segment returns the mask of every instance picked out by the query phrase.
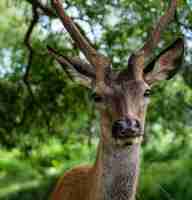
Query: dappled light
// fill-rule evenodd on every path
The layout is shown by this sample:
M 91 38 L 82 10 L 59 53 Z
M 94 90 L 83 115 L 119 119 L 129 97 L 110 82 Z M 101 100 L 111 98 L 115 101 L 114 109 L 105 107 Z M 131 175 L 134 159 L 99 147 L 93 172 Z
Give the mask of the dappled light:
M 161 73 L 165 63 L 171 60 L 170 54 L 164 56 L 164 50 L 173 45 L 177 38 L 181 38 L 185 43 L 184 59 L 181 66 L 177 66 L 178 73 L 170 80 L 164 80 L 150 89 L 150 100 L 147 112 L 145 130 L 141 150 L 141 164 L 140 175 L 136 200 L 192 200 L 192 194 L 192 162 L 191 158 L 192 154 L 192 69 L 192 5 L 191 1 L 178 0 L 177 10 L 172 23 L 166 29 L 160 38 L 161 30 L 154 31 L 151 36 L 155 38 L 143 46 L 155 24 L 168 6 L 168 1 L 156 0 L 143 0 L 141 4 L 140 0 L 110 0 L 96 1 L 70 0 L 62 1 L 67 14 L 72 17 L 81 34 L 86 38 L 85 46 L 78 45 L 72 40 L 60 21 L 50 1 L 32 0 L 18 0 L 12 1 L 0 0 L 1 13 L 0 18 L 0 122 L 0 200 L 43 200 L 49 198 L 58 179 L 66 171 L 75 166 L 95 163 L 100 132 L 100 116 L 96 106 L 94 101 L 103 101 L 102 97 L 95 95 L 102 93 L 106 89 L 102 84 L 100 88 L 94 86 L 109 76 L 97 78 L 99 73 L 109 74 L 110 80 L 118 82 L 124 78 L 129 57 L 129 73 L 131 73 L 131 57 L 136 50 L 149 58 L 144 61 L 139 57 L 132 61 L 147 65 L 148 71 L 152 67 L 157 74 Z M 92 66 L 97 66 L 94 56 L 100 56 L 100 52 L 104 55 L 99 59 L 108 67 L 95 70 Z M 170 77 L 159 77 L 153 80 L 146 76 L 145 81 L 152 85 L 154 81 Z M 182 47 L 178 45 L 177 52 L 174 54 L 182 54 Z M 137 70 L 133 71 L 133 76 L 141 78 L 141 74 L 136 74 Z M 117 77 L 117 70 L 121 71 L 122 76 L 118 73 L 119 81 Z M 98 55 L 92 48 L 98 50 Z M 155 42 L 160 42 L 157 46 Z M 80 47 L 82 52 L 76 47 Z

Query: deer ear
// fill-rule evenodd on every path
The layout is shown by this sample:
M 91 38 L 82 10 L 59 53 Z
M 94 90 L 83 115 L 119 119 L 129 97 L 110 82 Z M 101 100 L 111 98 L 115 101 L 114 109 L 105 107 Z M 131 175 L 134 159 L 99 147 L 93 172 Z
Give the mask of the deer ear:
M 184 40 L 181 38 L 180 38 L 175 41 L 175 42 L 162 52 L 161 52 L 159 56 L 158 56 L 145 68 L 144 73 L 144 80 L 150 85 L 151 85 L 161 80 L 169 79 L 173 77 L 177 72 L 180 68 L 182 64 L 184 52 Z

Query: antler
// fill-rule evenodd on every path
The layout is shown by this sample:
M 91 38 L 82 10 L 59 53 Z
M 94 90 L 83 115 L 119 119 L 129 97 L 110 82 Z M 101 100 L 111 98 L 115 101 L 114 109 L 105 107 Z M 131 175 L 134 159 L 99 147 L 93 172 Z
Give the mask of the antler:
M 89 62 L 95 67 L 96 71 L 96 82 L 97 88 L 99 93 L 102 93 L 105 87 L 105 78 L 106 68 L 109 68 L 110 64 L 110 60 L 106 57 L 98 53 L 90 44 L 87 40 L 81 33 L 81 32 L 70 17 L 66 15 L 66 14 L 63 8 L 62 4 L 60 0 L 52 0 L 52 4 L 55 9 L 58 16 L 62 22 L 64 26 L 68 32 L 71 36 L 75 43 L 78 47 L 83 53 Z
M 177 0 L 171 0 L 170 5 L 166 12 L 165 13 L 160 19 L 153 31 L 151 32 L 150 36 L 141 49 L 137 51 L 135 55 L 134 55 L 130 57 L 128 65 L 130 74 L 132 71 L 134 78 L 138 79 L 142 79 L 143 77 L 143 71 L 146 64 L 150 59 L 154 50 L 154 49 L 158 44 L 161 38 L 161 36 L 163 32 L 171 21 L 175 18 L 174 17 L 177 5 Z
M 149 38 L 146 42 L 141 50 L 142 51 L 144 51 L 144 57 L 149 57 L 152 52 L 154 49 L 158 44 L 161 38 L 162 31 L 163 32 L 166 28 L 167 26 L 174 18 L 177 5 L 177 0 L 171 0 L 170 5 L 170 6 L 165 13 L 160 19 L 155 28 L 152 32 Z
M 90 78 L 94 80 L 96 79 L 95 71 L 93 67 L 89 64 L 83 60 L 78 57 L 68 57 L 61 54 L 56 50 L 53 48 L 49 46 L 47 46 L 48 50 L 54 57 L 62 66 L 66 66 L 70 68 L 74 68 L 75 70 L 81 74 Z

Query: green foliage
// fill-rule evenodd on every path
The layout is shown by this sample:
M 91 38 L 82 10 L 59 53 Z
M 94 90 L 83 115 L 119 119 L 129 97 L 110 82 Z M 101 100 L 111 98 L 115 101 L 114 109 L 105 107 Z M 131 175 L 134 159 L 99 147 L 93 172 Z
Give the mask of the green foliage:
M 140 191 L 138 197 L 138 199 L 143 199 L 151 200 L 156 199 L 154 200 L 167 199 L 173 199 L 177 200 L 182 199 L 187 199 L 185 200 L 191 199 L 192 194 L 188 186 L 191 184 L 191 180 L 190 176 L 191 172 L 192 164 L 190 160 L 176 160 L 172 161 L 162 162 L 146 163 L 144 164 L 142 172 L 141 181 L 140 186 L 141 184 Z
M 75 165 L 84 164 L 92 162 L 95 156 L 95 144 L 91 148 L 88 144 L 87 139 L 81 136 L 79 137 L 77 143 L 77 136 L 71 135 L 67 142 L 64 142 L 54 137 L 50 137 L 46 141 L 29 141 L 30 146 L 23 146 L 15 148 L 10 151 L 3 149 L 0 152 L 0 198 L 5 199 L 33 199 L 35 194 L 38 199 L 44 198 L 48 198 L 49 192 L 50 194 L 52 184 L 55 183 L 56 177 L 68 169 Z
M 1 33 L 0 38 L 0 157 L 0 196 L 1 200 L 32 199 L 47 199 L 53 185 L 58 176 L 71 167 L 81 163 L 93 163 L 95 156 L 95 149 L 99 134 L 98 115 L 95 110 L 89 89 L 83 88 L 70 80 L 61 68 L 55 62 L 52 57 L 48 54 L 46 46 L 49 45 L 57 49 L 65 55 L 79 55 L 79 51 L 74 47 L 69 36 L 60 26 L 54 17 L 48 19 L 44 16 L 40 18 L 39 23 L 35 28 L 31 39 L 31 43 L 34 50 L 34 56 L 29 76 L 29 80 L 33 93 L 33 97 L 22 79 L 26 69 L 28 52 L 23 41 L 32 16 L 30 0 L 20 0 L 10 1 L 0 0 L 0 7 L 1 11 L 0 20 L 1 24 L 0 29 Z M 191 182 L 191 131 L 192 99 L 191 52 L 190 45 L 192 15 L 190 1 L 179 0 L 178 17 L 180 23 L 174 23 L 165 33 L 157 53 L 177 37 L 183 34 L 187 35 L 186 60 L 180 74 L 172 80 L 155 87 L 147 117 L 146 130 L 146 142 L 143 146 L 143 157 L 140 193 L 138 199 L 156 200 L 160 199 L 191 200 L 192 196 L 189 186 Z M 66 0 L 64 5 L 68 14 L 74 17 L 76 22 L 81 26 L 83 30 L 89 37 L 94 46 L 113 60 L 113 70 L 126 68 L 128 56 L 142 45 L 152 27 L 167 6 L 167 1 L 157 0 L 153 1 L 125 0 L 118 1 L 114 0 L 95 1 L 73 0 Z

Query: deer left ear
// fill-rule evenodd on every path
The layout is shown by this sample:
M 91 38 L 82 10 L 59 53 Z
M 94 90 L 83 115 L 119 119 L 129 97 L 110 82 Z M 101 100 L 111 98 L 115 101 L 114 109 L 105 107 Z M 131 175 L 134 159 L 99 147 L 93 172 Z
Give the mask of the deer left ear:
M 150 85 L 151 85 L 161 80 L 169 79 L 173 77 L 178 71 L 180 68 L 182 64 L 184 52 L 184 40 L 181 38 L 180 38 L 175 41 L 175 42 L 162 52 L 161 52 L 159 56 L 157 57 L 145 68 L 144 73 L 144 80 Z

